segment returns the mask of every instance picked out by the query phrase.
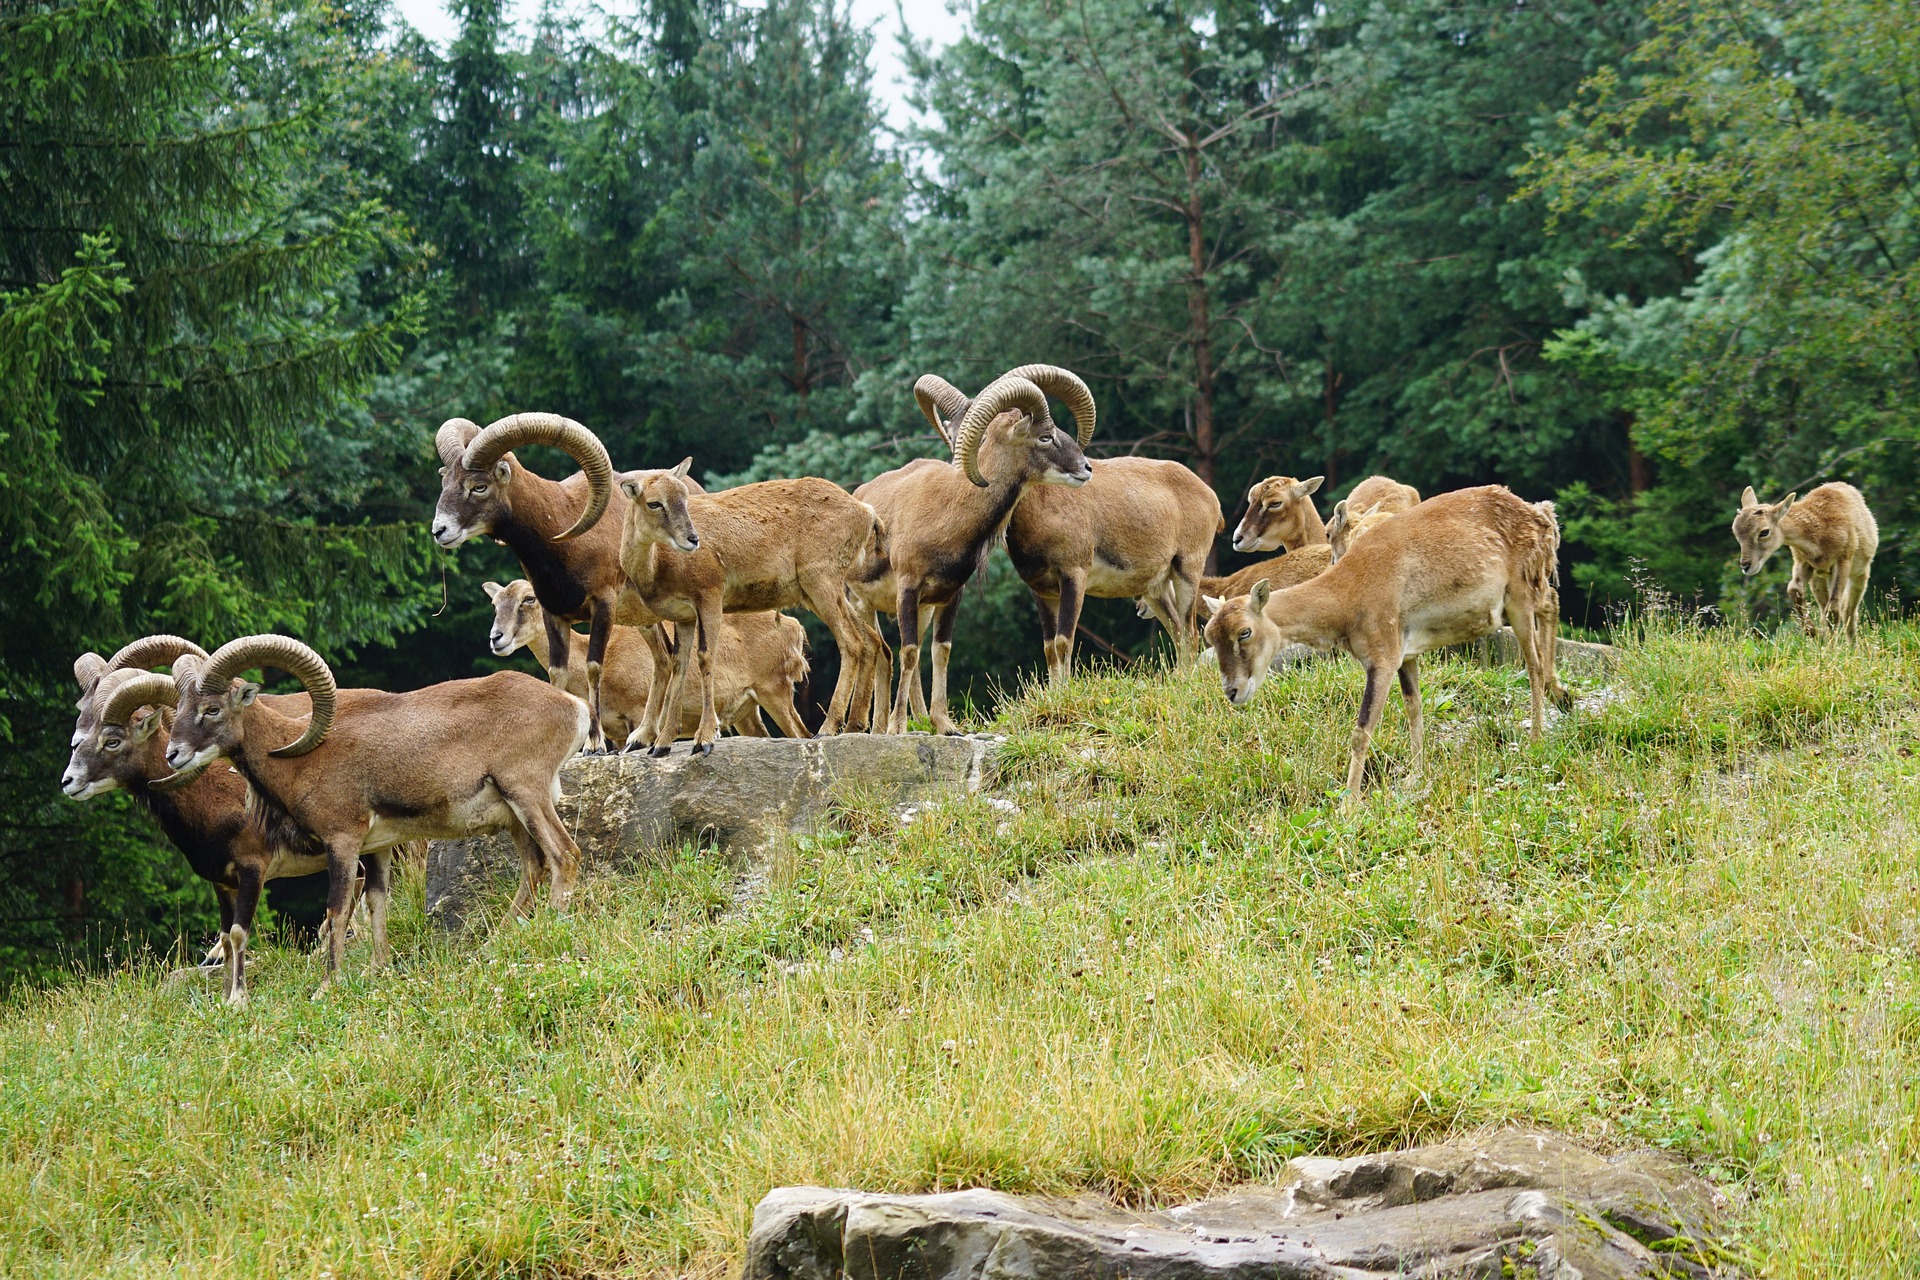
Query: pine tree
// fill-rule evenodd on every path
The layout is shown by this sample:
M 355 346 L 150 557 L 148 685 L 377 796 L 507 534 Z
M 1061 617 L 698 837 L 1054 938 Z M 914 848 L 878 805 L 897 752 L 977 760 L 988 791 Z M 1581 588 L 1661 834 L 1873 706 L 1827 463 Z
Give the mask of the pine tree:
M 215 643 L 236 632 L 288 626 L 329 649 L 392 634 L 418 610 L 411 588 L 426 559 L 418 528 L 369 528 L 350 515 L 364 473 L 328 464 L 355 451 L 336 423 L 358 386 L 391 361 L 412 313 L 405 302 L 373 315 L 358 297 L 364 277 L 403 269 L 406 250 L 384 207 L 337 181 L 333 144 L 353 128 L 336 110 L 355 47 L 329 11 L 297 7 L 255 17 L 233 0 L 6 1 L 0 12 L 0 517 L 12 588 L 0 597 L 0 726 L 20 748 L 0 755 L 0 853 L 13 867 L 0 916 L 0 946 L 77 940 L 94 921 L 112 920 L 138 938 L 170 938 L 177 909 L 202 909 L 204 890 L 157 892 L 156 880 L 178 888 L 178 857 L 130 829 L 116 805 L 71 806 L 54 792 L 72 711 L 71 661 L 83 648 L 110 648 L 143 631 L 171 629 Z

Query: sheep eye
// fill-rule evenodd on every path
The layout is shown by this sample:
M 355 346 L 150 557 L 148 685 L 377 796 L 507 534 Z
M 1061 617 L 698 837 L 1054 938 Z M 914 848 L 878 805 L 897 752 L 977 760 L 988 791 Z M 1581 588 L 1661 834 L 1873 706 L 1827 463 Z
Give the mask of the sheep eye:
M 1050 445 L 1053 441 L 1054 437 L 1052 431 L 1040 436 L 1038 442 L 1042 445 Z
M 659 510 L 663 509 L 663 504 L 657 501 L 649 501 L 647 504 L 648 508 L 654 510 Z
M 122 745 L 122 739 L 117 737 L 107 738 L 103 743 L 104 747 L 109 750 L 115 751 L 119 750 Z
M 1243 641 L 1250 639 L 1252 634 L 1251 628 L 1243 628 L 1239 635 L 1239 639 Z
M 1758 537 L 1763 540 L 1771 536 L 1771 530 L 1761 530 Z
M 525 612 L 530 610 L 534 603 L 532 600 L 527 600 L 522 602 L 519 606 L 520 611 Z

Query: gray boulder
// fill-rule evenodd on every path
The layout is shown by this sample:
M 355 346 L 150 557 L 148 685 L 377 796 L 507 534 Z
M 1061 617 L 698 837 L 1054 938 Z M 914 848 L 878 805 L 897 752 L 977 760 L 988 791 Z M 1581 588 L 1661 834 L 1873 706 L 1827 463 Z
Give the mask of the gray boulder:
M 559 814 L 581 848 L 585 868 L 630 867 L 658 850 L 692 842 L 714 846 L 741 859 L 781 836 L 817 829 L 838 801 L 858 793 L 891 804 L 935 795 L 971 792 L 991 783 L 994 736 L 847 735 L 810 740 L 723 737 L 708 756 L 693 756 L 687 743 L 659 760 L 642 754 L 577 757 L 562 767 Z M 520 867 L 509 836 L 499 834 L 429 843 L 425 901 L 429 918 L 444 928 L 460 928 L 497 885 L 516 880 Z
M 1371 1280 L 1382 1277 L 1532 1277 L 1536 1280 L 1611 1280 L 1618 1277 L 1732 1277 L 1727 1254 L 1711 1242 L 1727 1206 L 1724 1195 L 1674 1161 L 1648 1152 L 1605 1158 L 1551 1134 L 1510 1128 L 1476 1139 L 1350 1159 L 1296 1158 L 1276 1185 L 1251 1187 L 1166 1211 L 1131 1212 L 1104 1202 L 1044 1200 L 983 1191 L 891 1196 L 803 1187 L 776 1189 L 755 1210 L 744 1275 L 749 1280 L 1017 1280 L 1063 1277 L 1122 1280 Z

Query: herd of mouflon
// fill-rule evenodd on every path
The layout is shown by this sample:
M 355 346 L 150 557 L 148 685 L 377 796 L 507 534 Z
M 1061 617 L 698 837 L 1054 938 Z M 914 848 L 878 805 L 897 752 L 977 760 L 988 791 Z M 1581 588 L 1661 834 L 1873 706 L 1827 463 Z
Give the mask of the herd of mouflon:
M 1169 633 L 1180 664 L 1210 647 L 1230 702 L 1249 702 L 1284 645 L 1348 652 L 1366 673 L 1345 785 L 1355 797 L 1391 680 L 1405 702 L 1415 768 L 1422 749 L 1419 654 L 1511 627 L 1530 682 L 1532 735 L 1541 735 L 1545 702 L 1570 700 L 1555 673 L 1559 528 L 1553 507 L 1492 484 L 1430 496 L 1380 475 L 1361 482 L 1323 521 L 1312 499 L 1323 478 L 1270 477 L 1252 486 L 1231 545 L 1241 553 L 1278 553 L 1222 578 L 1201 576 L 1224 520 L 1217 495 L 1181 463 L 1133 457 L 1088 459 L 1097 409 L 1086 383 L 1063 367 L 1016 367 L 971 398 L 936 375 L 919 378 L 913 395 L 951 458 L 920 458 L 849 491 L 821 478 L 776 479 L 709 494 L 691 476 L 691 458 L 672 468 L 620 471 L 587 427 L 553 413 L 517 413 L 485 427 L 453 418 L 434 437 L 444 482 L 430 528 L 442 548 L 488 536 L 516 553 L 525 578 L 485 587 L 495 609 L 488 645 L 496 656 L 530 647 L 551 681 L 507 671 L 401 693 L 340 687 L 316 650 L 286 635 L 246 635 L 212 650 L 169 634 L 138 638 L 110 657 L 84 653 L 73 667 L 81 695 L 63 791 L 78 800 L 122 788 L 138 798 L 217 896 L 222 929 L 205 963 L 224 967 L 227 1000 L 245 1001 L 245 948 L 264 883 L 278 877 L 328 872 L 327 982 L 337 978 L 355 903 L 365 899 L 375 968 L 387 961 L 386 919 L 393 854 L 418 841 L 506 829 L 523 864 L 514 910 L 527 914 L 543 879 L 555 909 L 566 905 L 580 853 L 556 811 L 561 764 L 577 753 L 623 749 L 662 755 L 681 737 L 708 753 L 723 725 L 749 735 L 809 736 L 793 699 L 808 670 L 805 632 L 783 609 L 813 612 L 832 634 L 842 661 L 821 732 L 904 732 L 915 715 L 951 734 L 947 673 L 960 597 L 998 540 L 1039 605 L 1048 680 L 1068 681 L 1080 608 L 1087 597 L 1130 598 Z M 1733 525 L 1743 571 L 1753 576 L 1782 545 L 1791 552 L 1790 600 L 1802 626 L 1854 637 L 1879 535 L 1860 492 L 1838 481 L 1767 504 L 1747 487 Z M 530 444 L 565 450 L 581 470 L 558 482 L 524 469 L 513 451 Z M 269 696 L 245 675 L 268 665 L 294 675 L 305 692 Z M 876 616 L 898 619 L 898 681 Z M 920 650 L 931 636 L 931 690 L 921 687 Z M 1055 425 L 1048 397 L 1066 405 L 1074 430 Z

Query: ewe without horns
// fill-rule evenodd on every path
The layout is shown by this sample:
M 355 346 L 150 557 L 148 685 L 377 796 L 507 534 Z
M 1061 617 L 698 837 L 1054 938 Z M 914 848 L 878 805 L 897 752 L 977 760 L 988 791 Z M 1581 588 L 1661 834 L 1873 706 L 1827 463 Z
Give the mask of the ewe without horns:
M 711 667 L 722 614 L 802 607 L 819 616 L 834 636 L 843 661 L 822 734 L 866 724 L 873 665 L 884 646 L 877 631 L 856 615 L 846 587 L 883 549 L 881 525 L 873 509 L 828 480 L 816 478 L 765 481 L 710 495 L 698 492 L 687 478 L 691 458 L 671 470 L 628 471 L 618 481 L 627 503 L 622 534 L 622 560 L 628 584 L 649 611 L 680 626 L 672 681 L 655 681 L 661 708 L 678 708 L 696 653 L 703 677 L 703 708 L 693 750 L 708 753 L 718 732 Z M 652 754 L 665 754 L 673 740 L 678 716 L 655 712 L 650 698 Z
M 443 486 L 432 523 L 433 537 L 448 549 L 476 536 L 489 535 L 513 550 L 546 615 L 551 651 L 571 659 L 572 650 L 563 633 L 574 623 L 588 623 L 589 634 L 585 657 L 585 681 L 593 718 L 586 749 L 596 753 L 605 749 L 599 679 L 613 623 L 651 627 L 659 622 L 627 588 L 620 562 L 620 540 L 627 500 L 613 486 L 613 468 L 604 446 L 587 427 L 555 414 L 523 413 L 503 418 L 483 430 L 467 419 L 450 419 L 439 429 L 435 444 L 443 465 Z M 508 451 L 524 444 L 544 444 L 563 449 L 581 463 L 582 471 L 562 481 L 550 481 L 523 468 Z M 663 636 L 649 640 L 658 657 L 666 654 Z M 567 681 L 569 667 L 553 673 L 558 684 Z
M 1049 366 L 1028 366 L 1003 376 L 971 400 L 936 375 L 924 375 L 915 385 L 916 402 L 953 450 L 952 464 L 921 458 L 859 486 L 853 496 L 873 507 L 889 533 L 885 571 L 849 582 L 868 622 L 878 611 L 897 615 L 900 629 L 900 684 L 890 712 L 889 731 L 905 732 L 910 709 L 927 710 L 935 733 L 957 733 L 948 710 L 947 684 L 953 629 L 961 594 L 1028 489 L 1043 484 L 1078 487 L 1092 475 L 1077 438 L 1055 428 L 1043 390 L 1030 373 L 1056 388 L 1073 411 L 1082 436 L 1091 435 L 1096 411 L 1092 395 L 1075 374 Z M 930 708 L 920 708 L 919 662 L 922 632 L 933 627 L 933 690 Z M 884 653 L 875 664 L 875 716 L 889 701 Z
M 1816 634 L 1805 607 L 1809 587 L 1829 627 L 1845 630 L 1849 639 L 1857 638 L 1858 618 L 1878 545 L 1878 527 L 1859 490 L 1841 481 L 1821 485 L 1799 500 L 1793 492 L 1777 504 L 1761 504 L 1752 486 L 1745 487 L 1732 529 L 1740 548 L 1742 574 L 1752 578 L 1782 545 L 1789 547 L 1794 565 L 1787 592 L 1797 620 L 1809 636 Z
M 288 637 L 265 635 L 232 640 L 204 661 L 185 654 L 173 666 L 179 704 L 167 760 L 186 779 L 222 756 L 245 778 L 269 823 L 287 819 L 313 835 L 325 850 L 329 877 L 328 981 L 334 980 L 343 958 L 346 922 L 356 866 L 364 864 L 376 969 L 387 962 L 385 925 L 389 855 L 394 845 L 418 839 L 458 838 L 504 827 L 512 833 L 524 870 L 514 909 L 529 912 L 539 878 L 548 878 L 555 909 L 563 907 L 576 873 L 578 851 L 556 814 L 559 767 L 586 739 L 590 714 L 584 702 L 521 672 L 502 672 L 398 694 L 369 690 L 338 690 L 327 664 L 308 647 Z M 307 687 L 313 712 L 304 725 L 258 697 L 258 686 L 233 677 L 262 664 L 286 669 Z
M 1556 555 L 1560 536 L 1550 503 L 1526 503 L 1501 486 L 1484 486 L 1440 495 L 1384 523 L 1331 568 L 1300 585 L 1275 592 L 1262 580 L 1245 596 L 1214 602 L 1205 633 L 1217 656 L 1225 695 L 1237 706 L 1253 698 L 1280 647 L 1292 643 L 1346 651 L 1366 669 L 1365 689 L 1351 745 L 1347 784 L 1350 799 L 1358 795 L 1370 741 L 1385 701 L 1387 680 L 1396 672 L 1407 713 L 1415 769 L 1423 747 L 1417 656 L 1429 649 L 1471 641 L 1494 632 L 1503 619 L 1512 627 L 1529 675 L 1533 736 L 1542 734 L 1545 698 L 1565 708 L 1572 699 L 1553 671 L 1558 611 Z
M 805 628 L 795 619 L 779 613 L 761 612 L 725 616 L 715 655 L 715 707 L 720 720 L 745 736 L 768 736 L 760 715 L 763 709 L 788 737 L 810 737 L 795 705 L 795 692 L 808 674 Z M 502 658 L 526 646 L 545 669 L 568 674 L 562 687 L 579 697 L 585 695 L 582 656 L 588 638 L 568 628 L 566 633 L 573 656 L 554 659 L 548 645 L 544 615 L 525 578 L 503 585 L 490 582 L 482 585 L 496 609 L 488 647 Z M 641 730 L 654 685 L 660 678 L 646 634 L 635 628 L 615 626 L 606 651 L 602 683 L 606 719 L 602 729 L 608 737 L 624 741 Z M 682 700 L 679 731 L 696 733 L 701 702 L 696 688 Z

